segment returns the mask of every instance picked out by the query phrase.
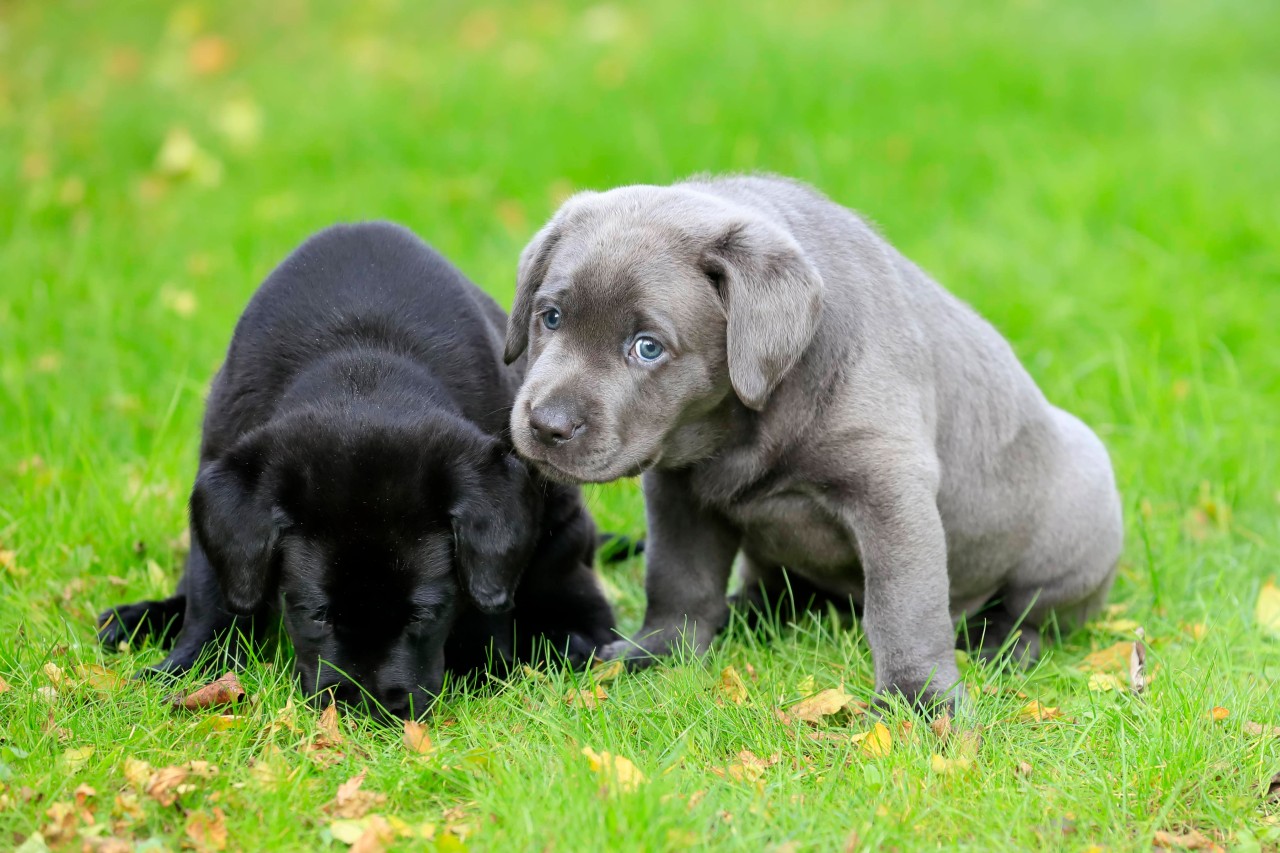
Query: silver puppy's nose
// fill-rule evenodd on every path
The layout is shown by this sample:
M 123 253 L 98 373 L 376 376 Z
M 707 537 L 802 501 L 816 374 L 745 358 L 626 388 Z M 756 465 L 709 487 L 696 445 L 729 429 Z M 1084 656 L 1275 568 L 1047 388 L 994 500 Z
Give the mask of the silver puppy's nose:
M 585 423 L 565 407 L 554 405 L 532 407 L 529 417 L 530 429 L 539 442 L 548 447 L 556 447 L 573 439 L 583 430 Z

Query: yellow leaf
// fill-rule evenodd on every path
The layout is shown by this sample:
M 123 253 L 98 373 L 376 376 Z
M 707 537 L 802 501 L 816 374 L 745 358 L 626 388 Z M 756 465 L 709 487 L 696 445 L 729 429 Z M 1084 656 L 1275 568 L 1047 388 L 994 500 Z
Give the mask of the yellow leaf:
M 972 759 L 964 757 L 948 758 L 934 753 L 931 757 L 931 769 L 935 774 L 944 775 L 949 775 L 970 770 L 973 764 Z
M 718 687 L 719 695 L 725 700 L 734 704 L 740 705 L 744 704 L 748 696 L 747 686 L 735 667 L 727 666 L 722 670 Z
M 126 780 L 136 788 L 143 788 L 150 778 L 153 771 L 151 765 L 145 761 L 129 757 L 124 760 L 122 767 L 122 772 Z
M 12 688 L 10 684 L 1 677 L 0 678 L 0 695 L 9 692 Z
M 341 722 L 336 702 L 331 702 L 322 712 L 318 720 L 320 735 L 317 739 L 317 744 L 323 739 L 326 746 L 334 746 L 343 743 L 344 739 L 341 728 Z
M 892 746 L 892 735 L 888 727 L 882 723 L 876 722 L 870 731 L 853 735 L 850 741 L 860 744 L 860 749 L 863 756 L 873 758 L 878 758 L 886 756 L 890 753 Z
M 1111 619 L 1093 623 L 1093 627 L 1104 632 L 1121 635 L 1128 635 L 1133 633 L 1140 626 L 1137 621 L 1130 619 Z
M 243 715 L 238 715 L 226 714 L 224 715 L 215 715 L 207 718 L 205 725 L 212 731 L 219 732 L 226 731 L 243 726 L 249 718 Z
M 62 687 L 65 683 L 65 678 L 60 667 L 50 661 L 42 666 L 43 673 L 54 687 Z
M 619 659 L 606 662 L 598 662 L 592 670 L 592 676 L 597 683 L 605 683 L 613 680 L 620 676 L 625 670 L 623 661 Z
M 797 686 L 798 691 L 804 695 L 810 695 L 816 691 L 816 685 L 814 677 L 810 675 L 803 677 Z
M 840 688 L 824 690 L 797 703 L 788 709 L 787 713 L 792 719 L 813 723 L 817 723 L 825 717 L 833 715 L 850 705 L 853 700 L 852 696 L 846 693 Z
M 85 746 L 66 750 L 62 756 L 62 760 L 65 767 L 68 772 L 73 773 L 80 769 L 91 758 L 95 751 L 95 746 Z
M 1046 706 L 1038 701 L 1033 700 L 1021 709 L 1017 716 L 1018 720 L 1024 722 L 1045 722 L 1060 718 L 1062 714 L 1059 708 Z
M 412 720 L 405 720 L 402 740 L 405 747 L 411 752 L 422 755 L 428 755 L 435 749 L 425 724 Z
M 767 759 L 763 759 L 748 750 L 741 750 L 738 754 L 737 761 L 727 766 L 725 770 L 727 776 L 737 781 L 753 783 L 759 781 L 763 776 L 765 771 L 779 762 L 781 758 L 781 753 L 775 753 Z
M 577 706 L 595 710 L 599 703 L 607 699 L 608 695 L 604 688 L 598 685 L 591 689 L 576 689 L 569 691 L 565 698 L 566 703 L 572 706 Z
M 1263 631 L 1272 636 L 1280 639 L 1280 589 L 1273 580 L 1269 580 L 1260 590 L 1255 612 L 1256 622 Z
M 587 758 L 592 770 L 598 774 L 619 791 L 626 793 L 633 791 L 641 784 L 647 781 L 642 773 L 628 758 L 605 751 L 598 753 L 588 747 L 584 747 L 581 752 Z
M 1111 673 L 1095 673 L 1090 676 L 1088 684 L 1088 689 L 1093 692 L 1124 692 L 1124 686 L 1120 679 L 1115 675 Z
M 330 832 L 336 840 L 348 845 L 354 844 L 364 833 L 367 823 L 367 819 L 344 819 L 332 821 L 329 825 Z
M 129 682 L 127 680 L 103 666 L 95 664 L 90 665 L 80 664 L 75 667 L 76 676 L 84 685 L 96 691 L 109 692 L 124 686 Z
M 1229 709 L 1221 706 L 1214 706 L 1209 713 L 1210 718 L 1214 721 L 1221 721 L 1227 719 L 1230 715 Z
M 1079 666 L 1086 671 L 1098 673 L 1107 672 L 1121 672 L 1128 663 L 1132 646 L 1132 642 L 1122 641 L 1087 655 Z

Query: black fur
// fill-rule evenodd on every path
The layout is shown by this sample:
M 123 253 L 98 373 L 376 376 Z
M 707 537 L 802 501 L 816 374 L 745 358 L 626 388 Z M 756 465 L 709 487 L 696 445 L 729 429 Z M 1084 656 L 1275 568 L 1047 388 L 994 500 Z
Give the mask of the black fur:
M 374 223 L 332 227 L 306 241 L 266 279 L 243 314 L 208 399 L 198 473 L 191 497 L 191 551 L 174 597 L 115 608 L 101 615 L 99 635 L 107 646 L 144 634 L 172 642 L 171 652 L 151 672 L 180 673 L 191 669 L 207 650 L 224 650 L 228 665 L 241 665 L 250 646 L 264 639 L 281 615 L 296 652 L 296 669 L 305 693 L 353 702 L 373 700 L 392 716 L 420 715 L 439 691 L 446 670 L 463 675 L 491 666 L 499 669 L 548 647 L 579 663 L 612 638 L 613 616 L 592 568 L 597 533 L 576 489 L 544 480 L 513 455 L 506 429 L 524 361 L 506 368 L 502 358 L 505 317 L 500 308 L 435 251 L 400 226 Z

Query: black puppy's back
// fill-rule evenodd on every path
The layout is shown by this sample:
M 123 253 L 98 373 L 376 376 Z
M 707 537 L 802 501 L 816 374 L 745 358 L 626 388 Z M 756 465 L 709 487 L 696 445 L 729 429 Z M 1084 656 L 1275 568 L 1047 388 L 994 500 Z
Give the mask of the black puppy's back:
M 421 366 L 441 392 L 433 402 L 452 404 L 458 413 L 494 436 L 507 434 L 507 416 L 519 379 L 518 370 L 504 369 L 501 357 L 506 316 L 493 300 L 469 282 L 450 262 L 404 227 L 384 222 L 336 225 L 315 234 L 278 266 L 254 295 L 238 323 L 225 362 L 210 389 L 201 458 L 214 457 L 243 434 L 269 420 L 283 406 L 307 403 L 306 396 L 331 396 L 336 373 L 358 395 L 362 384 L 375 379 L 389 356 Z M 361 376 L 361 355 L 370 369 L 370 376 Z

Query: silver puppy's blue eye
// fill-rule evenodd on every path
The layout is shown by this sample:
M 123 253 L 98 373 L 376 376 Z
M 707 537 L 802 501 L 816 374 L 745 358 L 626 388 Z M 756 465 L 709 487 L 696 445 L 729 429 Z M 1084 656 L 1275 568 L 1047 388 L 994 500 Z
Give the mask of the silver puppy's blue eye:
M 555 330 L 560 326 L 562 317 L 560 311 L 554 308 L 550 308 L 545 311 L 542 316 L 542 321 L 545 328 L 549 330 Z
M 664 347 L 657 341 L 650 337 L 638 337 L 633 344 L 632 349 L 633 354 L 639 359 L 644 362 L 653 362 L 658 360 L 664 353 Z

